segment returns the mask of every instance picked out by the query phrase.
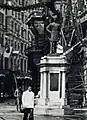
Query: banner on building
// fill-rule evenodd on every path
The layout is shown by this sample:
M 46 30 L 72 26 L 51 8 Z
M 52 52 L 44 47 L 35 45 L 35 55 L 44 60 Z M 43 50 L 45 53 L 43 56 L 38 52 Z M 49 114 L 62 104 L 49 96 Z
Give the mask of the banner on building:
M 9 58 L 10 55 L 12 51 L 12 47 L 7 47 L 4 52 L 4 55 L 3 56 L 7 58 Z

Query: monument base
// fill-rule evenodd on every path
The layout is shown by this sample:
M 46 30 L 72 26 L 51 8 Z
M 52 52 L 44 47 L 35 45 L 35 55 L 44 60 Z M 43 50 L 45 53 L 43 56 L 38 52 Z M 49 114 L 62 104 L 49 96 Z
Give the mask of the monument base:
M 59 56 L 55 54 L 51 55 L 50 55 L 42 57 L 40 63 L 40 71 L 41 75 L 40 86 L 40 93 L 39 91 L 40 98 L 38 99 L 38 103 L 35 108 L 35 114 L 39 115 L 43 115 L 58 116 L 69 115 L 73 113 L 72 109 L 68 106 L 67 105 L 67 100 L 65 91 L 66 89 L 66 73 L 68 64 L 66 60 L 66 56 Z
M 36 106 L 35 107 L 34 113 L 37 115 L 43 115 L 56 116 L 72 115 L 73 113 L 73 109 L 69 107 L 71 106 L 68 105 L 67 106 L 63 100 L 61 101 L 63 102 L 59 101 L 54 102 L 56 101 L 51 101 L 48 99 L 39 99 Z M 63 104 L 60 103 L 64 102 L 63 103 Z
M 54 116 L 58 116 L 71 115 L 73 114 L 73 110 L 68 106 L 64 106 L 64 108 L 59 108 L 55 106 L 50 106 L 52 107 L 46 106 L 41 106 L 37 105 L 35 108 L 34 113 L 36 115 L 45 115 Z
M 64 115 L 64 109 L 61 109 L 56 107 L 42 106 L 36 106 L 34 111 L 35 115 L 46 115 L 57 116 Z

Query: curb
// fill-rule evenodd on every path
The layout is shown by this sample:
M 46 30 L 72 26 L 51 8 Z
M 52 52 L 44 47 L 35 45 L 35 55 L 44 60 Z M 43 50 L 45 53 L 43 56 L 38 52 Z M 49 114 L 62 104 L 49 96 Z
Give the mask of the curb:
M 34 114 L 34 116 L 38 116 L 49 117 L 71 117 L 76 118 L 77 117 L 78 118 L 82 116 L 83 115 L 51 115 L 39 114 L 41 115 Z

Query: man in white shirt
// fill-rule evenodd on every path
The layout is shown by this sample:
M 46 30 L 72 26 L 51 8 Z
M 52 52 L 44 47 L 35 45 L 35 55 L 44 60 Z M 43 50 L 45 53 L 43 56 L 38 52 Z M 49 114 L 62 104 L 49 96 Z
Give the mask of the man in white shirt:
M 34 102 L 34 94 L 31 90 L 31 87 L 29 85 L 28 89 L 28 91 L 27 89 L 24 93 L 23 91 L 22 99 L 22 103 L 24 110 L 24 116 L 23 120 L 27 120 L 28 114 L 30 115 L 29 119 L 30 118 L 29 120 L 33 120 L 33 116 Z

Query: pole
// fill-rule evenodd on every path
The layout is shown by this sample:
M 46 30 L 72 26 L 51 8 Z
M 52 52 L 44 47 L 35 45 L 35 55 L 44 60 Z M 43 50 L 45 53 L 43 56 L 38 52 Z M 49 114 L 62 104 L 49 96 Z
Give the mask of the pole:
M 63 55 L 67 55 L 69 53 L 76 47 L 81 44 L 80 40 L 78 43 L 73 46 L 65 52 L 64 51 Z

